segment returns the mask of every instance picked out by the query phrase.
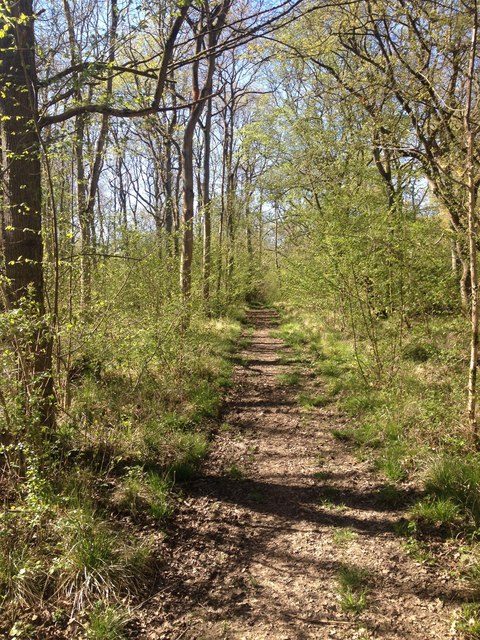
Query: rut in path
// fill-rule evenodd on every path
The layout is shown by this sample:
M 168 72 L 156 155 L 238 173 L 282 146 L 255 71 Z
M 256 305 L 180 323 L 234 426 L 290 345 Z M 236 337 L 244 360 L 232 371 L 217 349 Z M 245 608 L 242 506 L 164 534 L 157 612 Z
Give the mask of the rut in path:
M 202 476 L 183 488 L 186 496 L 166 545 L 166 564 L 159 591 L 142 613 L 141 639 L 199 639 L 298 640 L 337 638 L 347 640 L 374 638 L 405 640 L 443 640 L 452 637 L 451 622 L 458 596 L 451 581 L 438 567 L 429 567 L 409 557 L 393 526 L 402 516 L 401 510 L 393 511 L 383 503 L 380 490 L 384 482 L 365 462 L 359 462 L 345 445 L 332 437 L 331 430 L 342 426 L 343 417 L 330 408 L 305 410 L 296 402 L 299 389 L 283 384 L 279 376 L 292 370 L 292 364 L 282 364 L 289 351 L 282 341 L 270 336 L 277 317 L 273 311 L 260 310 L 249 313 L 255 330 L 250 346 L 242 354 L 246 364 L 236 367 L 234 385 L 227 401 L 223 427 L 215 439 Z M 367 570 L 367 607 L 359 614 L 345 612 L 339 603 L 338 572 L 348 564 Z

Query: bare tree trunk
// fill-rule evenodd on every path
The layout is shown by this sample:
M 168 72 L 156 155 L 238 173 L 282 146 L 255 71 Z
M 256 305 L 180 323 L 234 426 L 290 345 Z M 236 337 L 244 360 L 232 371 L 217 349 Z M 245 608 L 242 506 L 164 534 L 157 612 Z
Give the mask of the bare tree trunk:
M 79 221 L 82 252 L 80 259 L 81 287 L 81 294 L 82 306 L 85 299 L 85 259 L 83 253 L 84 247 L 90 246 L 90 226 L 85 219 L 84 214 L 87 207 L 87 184 L 85 172 L 85 159 L 84 155 L 85 141 L 85 132 L 86 118 L 85 114 L 78 114 L 75 119 L 75 134 L 74 143 L 76 166 L 76 192 Z M 63 0 L 64 11 L 66 19 L 70 51 L 70 60 L 72 67 L 80 62 L 75 32 L 74 20 L 69 0 Z M 75 76 L 76 88 L 75 93 L 77 101 L 81 103 L 83 98 L 80 86 L 80 78 L 78 72 Z
M 216 46 L 224 25 L 227 14 L 232 0 L 224 0 L 213 10 L 212 14 L 202 15 L 195 28 L 196 44 L 196 53 L 199 54 L 203 50 L 205 38 L 208 50 L 207 67 L 206 74 L 201 92 L 199 84 L 199 59 L 194 62 L 192 68 L 192 94 L 195 101 L 190 114 L 184 133 L 182 152 L 183 204 L 181 270 L 180 278 L 182 295 L 185 300 L 189 300 L 191 296 L 193 249 L 194 192 L 193 151 L 193 137 L 195 129 L 205 105 L 205 101 L 211 93 L 213 77 L 216 61 Z
M 227 170 L 227 193 L 226 204 L 227 226 L 228 245 L 227 268 L 227 281 L 229 290 L 233 279 L 235 260 L 235 201 L 236 179 L 236 173 L 233 166 L 234 122 L 234 106 L 232 102 L 228 107 L 230 111 L 230 119 L 228 125 L 228 131 Z
M 81 305 L 83 310 L 88 310 L 91 300 L 92 254 L 94 249 L 93 242 L 95 228 L 94 211 L 100 177 L 103 165 L 104 153 L 108 135 L 110 118 L 107 114 L 102 115 L 100 130 L 97 142 L 88 186 L 86 181 L 84 152 L 85 142 L 85 129 L 86 119 L 84 113 L 76 116 L 75 133 L 75 146 L 77 170 L 77 199 L 82 251 L 80 263 Z M 69 0 L 63 0 L 69 37 L 71 63 L 73 67 L 79 61 L 74 26 L 74 22 Z M 115 47 L 118 19 L 118 5 L 117 0 L 110 0 L 111 19 L 108 62 L 111 67 L 115 61 Z M 111 98 L 113 87 L 113 75 L 110 70 L 106 86 L 106 102 Z M 77 101 L 82 102 L 82 94 L 77 73 Z
M 167 236 L 167 242 L 170 243 L 172 234 L 174 227 L 174 211 L 173 188 L 173 175 L 172 152 L 172 141 L 168 136 L 165 142 L 165 228 Z
M 478 280 L 477 263 L 477 234 L 478 224 L 476 211 L 477 197 L 477 188 L 475 180 L 475 133 L 472 121 L 473 86 L 475 69 L 477 42 L 478 20 L 478 11 L 477 0 L 474 0 L 472 9 L 473 19 L 469 64 L 467 79 L 467 94 L 464 123 L 466 135 L 467 153 L 468 205 L 467 209 L 469 254 L 470 260 L 471 299 L 470 312 L 471 327 L 470 346 L 470 359 L 468 389 L 468 418 L 472 435 L 477 445 L 479 444 L 476 408 L 476 396 L 479 338 Z
M 228 137 L 227 118 L 226 106 L 223 113 L 223 121 L 224 135 L 222 147 L 221 201 L 219 224 L 218 253 L 217 262 L 217 281 L 216 285 L 217 295 L 219 295 L 222 287 L 223 273 L 223 250 L 225 231 L 226 209 L 227 174 Z
M 189 299 L 191 295 L 191 275 L 193 255 L 193 241 L 194 231 L 193 227 L 194 213 L 194 186 L 193 163 L 193 135 L 198 118 L 192 117 L 193 113 L 187 124 L 183 138 L 182 155 L 183 197 L 182 240 L 181 263 L 181 290 L 184 298 Z
M 204 158 L 202 194 L 203 208 L 203 296 L 206 306 L 208 306 L 210 295 L 211 257 L 211 208 L 210 185 L 211 139 L 212 101 L 210 97 L 207 102 L 207 109 L 205 121 L 204 136 Z

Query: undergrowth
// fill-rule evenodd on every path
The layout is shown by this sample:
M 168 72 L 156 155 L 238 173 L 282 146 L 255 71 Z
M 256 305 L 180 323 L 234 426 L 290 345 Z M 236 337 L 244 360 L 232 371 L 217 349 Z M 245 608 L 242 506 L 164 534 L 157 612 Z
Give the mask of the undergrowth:
M 333 323 L 323 321 L 313 314 L 291 313 L 276 333 L 308 362 L 323 387 L 315 397 L 300 393 L 299 402 L 306 407 L 322 407 L 334 402 L 346 419 L 343 426 L 332 431 L 333 437 L 353 443 L 361 459 L 369 459 L 392 484 L 411 478 L 424 478 L 428 499 L 423 504 L 432 506 L 438 500 L 443 500 L 445 518 L 448 504 L 456 507 L 449 512 L 455 521 L 460 515 L 477 527 L 480 522 L 480 506 L 474 489 L 479 485 L 478 465 L 461 422 L 463 407 L 464 364 L 460 356 L 462 348 L 462 327 L 460 322 L 449 317 L 430 320 L 427 327 L 424 323 L 412 327 L 402 349 L 398 349 L 397 357 L 383 377 L 376 376 L 370 364 L 371 355 L 367 344 L 351 338 L 348 333 L 332 328 Z
M 196 475 L 209 447 L 210 430 L 218 417 L 223 394 L 231 382 L 232 364 L 230 357 L 241 334 L 240 318 L 206 318 L 200 313 L 192 314 L 188 330 L 181 329 L 181 316 L 170 313 L 164 321 L 130 320 L 125 312 L 123 318 L 114 318 L 104 332 L 90 335 L 81 355 L 63 378 L 62 412 L 50 448 L 44 446 L 41 453 L 26 438 L 3 446 L 1 485 L 4 497 L 0 518 L 0 635 L 23 638 L 43 637 L 44 625 L 67 629 L 68 637 L 107 640 L 128 638 L 129 604 L 149 588 L 162 563 L 158 545 L 166 520 L 172 515 L 181 493 L 176 485 Z
M 343 418 L 341 427 L 332 430 L 332 437 L 352 444 L 360 460 L 368 460 L 386 478 L 386 484 L 378 493 L 378 501 L 405 512 L 401 534 L 406 536 L 405 549 L 417 562 L 435 565 L 436 559 L 428 546 L 429 535 L 452 537 L 463 543 L 465 561 L 458 561 L 458 571 L 465 583 L 471 601 L 459 609 L 454 627 L 466 638 L 480 638 L 480 565 L 477 561 L 480 527 L 480 458 L 467 431 L 464 412 L 465 394 L 465 330 L 463 319 L 449 315 L 419 319 L 411 322 L 396 350 L 390 349 L 390 357 L 379 374 L 378 361 L 382 341 L 391 340 L 388 318 L 384 320 L 375 338 L 380 345 L 376 360 L 372 354 L 371 341 L 337 328 L 335 318 L 322 319 L 314 313 L 288 310 L 283 308 L 284 322 L 276 332 L 293 350 L 297 359 L 307 364 L 316 374 L 320 390 L 315 397 L 300 393 L 298 400 L 307 410 L 335 404 Z M 342 609 L 358 613 L 366 606 L 366 591 L 347 587 L 344 572 L 339 577 L 339 593 Z M 406 481 L 422 488 L 420 497 L 408 499 L 402 487 Z

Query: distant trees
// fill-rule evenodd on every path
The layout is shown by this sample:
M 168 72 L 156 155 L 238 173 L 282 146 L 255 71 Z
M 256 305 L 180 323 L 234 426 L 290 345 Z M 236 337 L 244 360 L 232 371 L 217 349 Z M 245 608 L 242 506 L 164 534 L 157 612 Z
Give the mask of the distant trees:
M 412 159 L 421 167 L 435 195 L 447 214 L 452 229 L 456 234 L 454 248 L 456 260 L 461 266 L 459 277 L 462 302 L 466 309 L 469 304 L 469 261 L 465 234 L 467 230 L 467 187 L 464 171 L 466 156 L 464 116 L 467 100 L 470 16 L 477 11 L 474 2 L 463 3 L 453 0 L 447 3 L 418 0 L 414 2 L 373 0 L 340 7 L 334 11 L 330 21 L 321 26 L 321 21 L 312 22 L 314 38 L 328 43 L 328 52 L 318 48 L 318 54 L 309 58 L 313 65 L 326 72 L 346 94 L 354 98 L 370 117 L 373 131 L 372 144 L 375 161 L 392 194 L 395 187 L 390 178 L 387 166 L 392 155 L 399 159 Z M 479 158 L 474 153 L 475 172 L 479 173 Z M 474 105 L 471 113 L 478 111 L 478 105 Z M 387 164 L 379 162 L 382 155 Z M 478 60 L 473 66 L 478 70 Z

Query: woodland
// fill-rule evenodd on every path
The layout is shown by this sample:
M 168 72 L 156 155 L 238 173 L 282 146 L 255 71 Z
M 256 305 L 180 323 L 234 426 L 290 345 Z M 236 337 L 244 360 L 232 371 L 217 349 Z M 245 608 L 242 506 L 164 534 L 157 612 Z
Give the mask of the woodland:
M 479 360 L 480 15 L 476 0 L 9 0 L 0 0 L 0 638 L 40 639 L 274 639 L 480 639 L 480 441 L 477 375 Z

